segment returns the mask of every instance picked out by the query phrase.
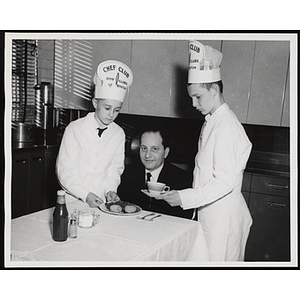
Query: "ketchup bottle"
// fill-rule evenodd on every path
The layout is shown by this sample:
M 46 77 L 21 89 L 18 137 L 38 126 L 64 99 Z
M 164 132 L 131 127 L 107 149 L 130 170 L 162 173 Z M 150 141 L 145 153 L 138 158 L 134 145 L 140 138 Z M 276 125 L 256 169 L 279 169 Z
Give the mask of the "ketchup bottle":
M 68 213 L 66 205 L 65 196 L 65 192 L 62 190 L 58 190 L 57 193 L 57 201 L 56 206 L 53 213 L 53 240 L 58 242 L 65 241 L 67 240 L 68 234 Z

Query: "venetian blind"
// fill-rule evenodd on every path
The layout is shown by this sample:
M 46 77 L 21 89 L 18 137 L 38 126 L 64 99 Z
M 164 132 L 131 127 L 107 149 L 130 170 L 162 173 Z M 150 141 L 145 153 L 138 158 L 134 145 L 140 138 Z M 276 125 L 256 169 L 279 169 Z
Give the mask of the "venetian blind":
M 91 105 L 92 85 L 92 60 L 93 48 L 91 42 L 83 40 L 55 40 L 55 65 L 54 88 L 54 96 L 55 102 L 54 104 L 56 108 L 65 108 L 83 110 L 89 110 Z
M 36 40 L 12 40 L 12 122 L 18 122 L 33 123 L 34 119 L 34 110 L 35 92 L 34 87 L 37 82 L 37 44 Z

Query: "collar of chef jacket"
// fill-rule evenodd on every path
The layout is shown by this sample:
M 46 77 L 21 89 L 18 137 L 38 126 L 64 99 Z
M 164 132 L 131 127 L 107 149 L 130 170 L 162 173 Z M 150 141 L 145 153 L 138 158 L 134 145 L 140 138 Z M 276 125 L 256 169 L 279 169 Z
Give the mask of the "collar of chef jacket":
M 213 118 L 220 114 L 221 113 L 225 110 L 229 108 L 227 104 L 225 103 L 224 103 L 219 107 L 217 109 L 212 115 L 208 114 L 205 117 L 205 121 L 208 122 Z
M 92 125 L 95 129 L 96 134 L 98 135 L 98 128 L 100 128 L 100 127 L 96 120 L 94 114 L 95 116 L 95 111 L 93 114 L 92 112 L 92 116 L 91 121 L 90 119 Z M 108 124 L 110 125 L 106 125 L 107 130 L 109 130 L 110 126 L 112 123 Z

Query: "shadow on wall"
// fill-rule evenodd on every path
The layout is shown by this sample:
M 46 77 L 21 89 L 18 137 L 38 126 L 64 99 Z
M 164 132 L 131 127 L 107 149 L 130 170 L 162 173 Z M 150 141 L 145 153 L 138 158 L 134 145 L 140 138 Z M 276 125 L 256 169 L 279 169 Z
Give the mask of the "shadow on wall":
M 175 91 L 174 89 L 173 93 L 175 96 L 175 108 L 174 110 L 177 116 L 181 118 L 196 119 L 204 121 L 204 116 L 195 109 L 192 104 L 192 100 L 188 93 L 187 89 L 188 79 L 188 69 L 179 65 L 174 66 L 175 70 L 174 71 L 176 84 L 175 85 Z
M 126 136 L 126 156 L 136 155 L 139 146 L 137 140 L 142 132 L 145 128 L 153 125 L 160 128 L 163 128 L 167 134 L 171 142 L 171 150 L 169 156 L 169 160 L 173 162 L 184 163 L 189 165 L 194 163 L 194 158 L 197 151 L 199 134 L 203 121 L 199 120 L 192 120 L 175 118 L 147 116 L 138 115 L 120 114 L 116 120 L 116 122 L 124 129 Z

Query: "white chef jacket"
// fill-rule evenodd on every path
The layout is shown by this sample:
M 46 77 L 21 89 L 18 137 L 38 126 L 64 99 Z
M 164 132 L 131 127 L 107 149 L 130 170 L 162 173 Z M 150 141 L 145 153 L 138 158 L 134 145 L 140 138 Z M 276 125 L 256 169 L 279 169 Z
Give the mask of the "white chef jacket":
M 122 128 L 113 121 L 99 138 L 97 129 L 99 126 L 94 117 L 94 113 L 90 113 L 85 117 L 71 122 L 66 128 L 62 140 L 57 160 L 56 167 L 57 175 L 61 185 L 68 193 L 75 197 L 85 201 L 89 192 L 94 193 L 104 200 L 105 193 L 109 191 L 116 191 L 120 181 L 120 177 L 124 169 L 125 134 Z
M 252 220 L 248 208 L 241 192 L 243 173 L 251 151 L 252 145 L 247 136 L 242 126 L 233 112 L 229 108 L 225 102 L 211 115 L 207 115 L 199 139 L 198 152 L 195 158 L 195 162 L 193 188 L 179 191 L 183 209 L 198 208 L 198 219 L 202 226 L 205 234 L 210 254 L 211 261 L 236 261 L 244 259 L 245 246 L 249 233 Z

